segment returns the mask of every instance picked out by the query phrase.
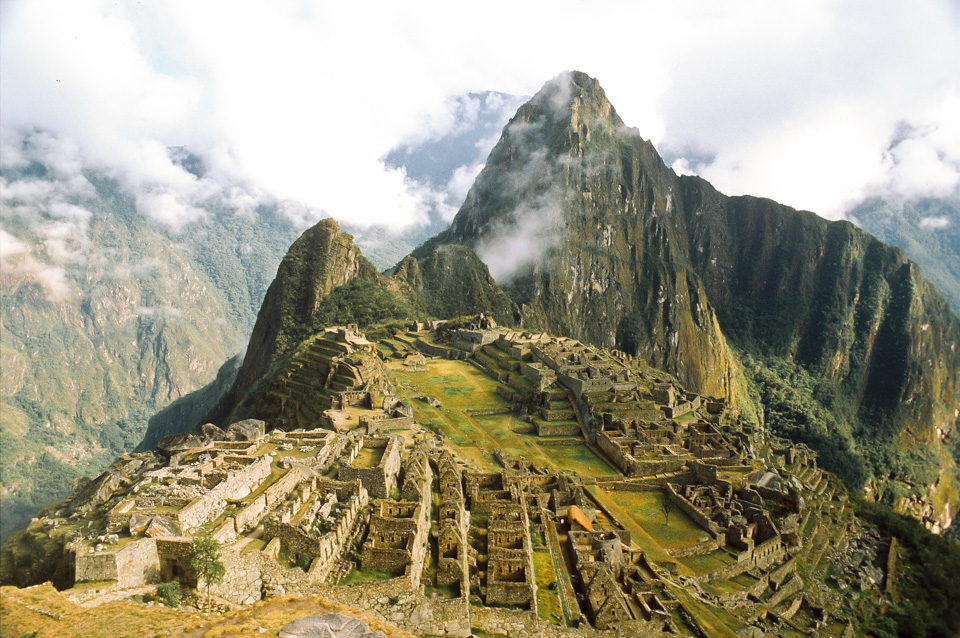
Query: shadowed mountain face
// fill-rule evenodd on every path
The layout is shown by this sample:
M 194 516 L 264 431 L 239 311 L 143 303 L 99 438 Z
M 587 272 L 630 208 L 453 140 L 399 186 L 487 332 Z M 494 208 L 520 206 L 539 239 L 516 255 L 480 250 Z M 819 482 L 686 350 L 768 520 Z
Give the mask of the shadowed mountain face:
M 651 364 L 675 372 L 684 383 L 712 395 L 733 397 L 737 370 L 701 285 L 685 254 L 685 229 L 675 207 L 676 176 L 663 164 L 652 145 L 624 125 L 596 82 L 581 73 L 558 77 L 518 111 L 495 148 L 450 229 L 414 252 L 418 256 L 427 254 L 437 245 L 451 243 L 472 246 L 521 308 L 524 325 L 643 355 Z
M 960 316 L 960 193 L 947 197 L 910 200 L 876 198 L 868 199 L 849 212 L 847 216 L 861 227 L 885 242 L 902 248 L 950 303 L 955 315 Z
M 652 145 L 622 123 L 597 81 L 581 73 L 569 73 L 552 80 L 511 119 L 450 228 L 413 253 L 422 258 L 443 244 L 461 244 L 473 248 L 518 304 L 524 324 L 634 353 L 675 375 L 693 390 L 733 398 L 749 414 L 743 376 L 730 349 L 789 362 L 838 392 L 850 411 L 852 445 L 882 468 L 890 449 L 911 450 L 943 469 L 954 466 L 949 445 L 960 405 L 960 324 L 944 300 L 900 250 L 884 244 L 847 222 L 833 222 L 760 198 L 723 196 L 700 178 L 678 177 L 661 160 Z M 931 485 L 929 472 L 906 480 L 922 493 Z M 949 522 L 945 501 L 931 504 L 941 524 Z M 950 482 L 952 473 L 936 471 L 933 481 Z

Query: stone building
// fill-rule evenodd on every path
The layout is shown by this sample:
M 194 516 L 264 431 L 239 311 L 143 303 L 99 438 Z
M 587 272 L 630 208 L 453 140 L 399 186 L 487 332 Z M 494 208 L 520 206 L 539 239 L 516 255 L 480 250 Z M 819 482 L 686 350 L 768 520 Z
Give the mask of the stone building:
M 358 439 L 360 443 L 360 449 L 375 450 L 383 450 L 380 458 L 373 467 L 358 464 L 356 457 L 357 451 L 352 452 L 354 457 L 344 463 L 342 458 L 338 478 L 342 481 L 351 482 L 358 479 L 370 493 L 371 498 L 388 498 L 396 485 L 396 481 L 401 465 L 401 452 L 403 448 L 402 440 L 398 436 L 378 437 L 365 436 Z

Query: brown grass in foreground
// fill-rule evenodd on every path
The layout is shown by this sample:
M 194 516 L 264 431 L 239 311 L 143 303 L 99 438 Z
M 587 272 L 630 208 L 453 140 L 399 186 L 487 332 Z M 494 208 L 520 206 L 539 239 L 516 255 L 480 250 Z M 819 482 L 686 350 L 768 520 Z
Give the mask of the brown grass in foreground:
M 127 600 L 107 603 L 94 608 L 86 609 L 69 601 L 49 583 L 30 588 L 0 587 L 0 638 L 20 638 L 26 636 L 41 638 L 67 637 L 98 638 L 142 638 L 163 632 L 191 638 L 212 638 L 232 636 L 275 636 L 281 627 L 296 618 L 324 613 L 340 613 L 359 618 L 375 629 L 381 629 L 390 638 L 411 638 L 413 637 L 367 613 L 318 597 L 304 597 L 286 596 L 259 603 L 248 608 L 216 616 L 207 616 L 158 605 L 151 606 Z

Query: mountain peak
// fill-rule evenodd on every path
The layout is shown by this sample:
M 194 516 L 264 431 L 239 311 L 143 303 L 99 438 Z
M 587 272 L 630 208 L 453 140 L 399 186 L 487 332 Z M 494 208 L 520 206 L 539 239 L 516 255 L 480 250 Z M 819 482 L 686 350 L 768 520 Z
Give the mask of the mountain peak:
M 506 128 L 505 133 L 516 134 L 518 128 L 525 134 L 529 132 L 542 136 L 546 129 L 566 129 L 573 134 L 559 138 L 547 134 L 547 139 L 572 142 L 573 146 L 565 146 L 564 150 L 569 150 L 584 140 L 589 140 L 599 131 L 610 133 L 624 129 L 624 124 L 606 95 L 598 80 L 580 71 L 564 71 L 546 83 L 529 102 L 522 106 Z M 537 130 L 529 131 L 529 125 L 535 125 Z

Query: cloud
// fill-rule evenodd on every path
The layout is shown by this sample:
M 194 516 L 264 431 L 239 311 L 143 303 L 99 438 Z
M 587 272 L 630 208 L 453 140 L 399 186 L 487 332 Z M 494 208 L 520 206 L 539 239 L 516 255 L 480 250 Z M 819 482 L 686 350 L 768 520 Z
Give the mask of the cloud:
M 950 226 L 950 221 L 948 217 L 944 216 L 935 216 L 933 217 L 927 217 L 922 219 L 919 223 L 919 228 L 940 229 Z
M 5 262 L 13 256 L 25 253 L 28 249 L 25 243 L 24 243 L 0 228 L 0 262 Z
M 137 308 L 137 315 L 149 319 L 174 319 L 186 316 L 183 310 L 172 306 L 159 306 L 155 307 L 145 306 L 141 306 Z
M 956 95 L 960 82 L 956 60 L 960 59 L 960 27 L 956 3 L 934 2 L 908 6 L 886 0 L 867 9 L 861 2 L 829 3 L 824 2 L 751 5 L 756 11 L 700 23 L 673 65 L 668 88 L 660 96 L 663 130 L 658 140 L 671 161 L 707 150 L 715 159 L 695 170 L 727 193 L 767 196 L 835 218 L 865 196 L 881 193 L 908 196 L 943 193 L 955 179 L 960 143 L 955 138 L 938 147 L 935 138 L 956 126 Z M 899 149 L 887 150 L 892 137 L 904 121 L 932 133 Z
M 511 211 L 507 222 L 490 229 L 476 247 L 476 253 L 489 268 L 491 275 L 498 284 L 507 284 L 547 256 L 550 250 L 557 246 L 561 236 L 560 227 L 562 201 L 559 189 L 552 189 L 531 203 Z
M 103 0 L 9 0 L 0 27 L 0 161 L 6 169 L 24 165 L 18 142 L 42 130 L 63 146 L 64 174 L 79 175 L 78 169 L 104 171 L 123 185 L 144 215 L 177 231 L 212 203 L 252 216 L 260 205 L 278 206 L 303 225 L 329 215 L 354 224 L 382 223 L 396 227 L 425 223 L 437 201 L 456 208 L 450 193 L 462 191 L 463 180 L 427 185 L 382 161 L 389 151 L 403 144 L 455 134 L 482 114 L 477 98 L 454 98 L 485 89 L 529 95 L 562 69 L 579 69 L 598 77 L 623 119 L 657 144 L 670 163 L 702 174 L 724 192 L 761 194 L 834 216 L 870 192 L 917 192 L 948 187 L 959 150 L 953 136 L 960 52 L 960 24 L 956 3 L 944 0 L 923 3 L 741 0 L 734 3 L 610 3 L 602 28 L 582 28 L 586 10 L 581 1 L 557 0 L 547 12 L 538 3 L 492 2 L 466 15 L 458 5 L 431 0 L 416 5 L 301 2 L 270 3 L 173 0 L 161 3 L 107 2 Z M 203 161 L 199 176 L 171 155 L 171 147 L 186 148 Z M 893 135 L 902 121 L 914 126 L 918 135 L 891 150 Z M 481 162 L 470 162 L 460 177 L 471 174 Z
M 25 277 L 40 284 L 48 301 L 55 303 L 66 300 L 73 294 L 73 290 L 68 282 L 65 268 L 39 261 L 32 253 L 29 245 L 0 228 L 0 271 L 7 275 L 14 274 Z

